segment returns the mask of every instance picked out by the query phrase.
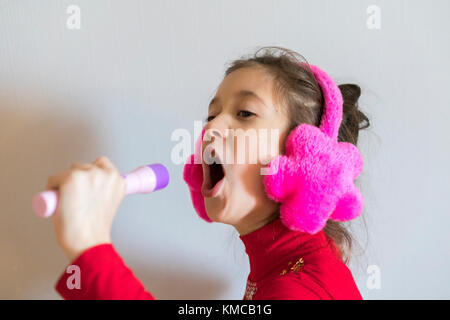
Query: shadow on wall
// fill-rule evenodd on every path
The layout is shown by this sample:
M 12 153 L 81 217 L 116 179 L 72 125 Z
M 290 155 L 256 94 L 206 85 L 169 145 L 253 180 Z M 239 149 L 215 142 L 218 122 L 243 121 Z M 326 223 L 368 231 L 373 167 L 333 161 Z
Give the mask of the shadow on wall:
M 18 106 L 11 89 L 11 94 L 0 94 L 0 195 L 2 207 L 0 211 L 0 299 L 60 299 L 54 288 L 55 283 L 69 262 L 57 244 L 51 219 L 41 219 L 34 214 L 31 207 L 31 199 L 35 193 L 44 190 L 49 176 L 70 167 L 71 162 L 91 162 L 103 152 L 102 143 L 96 130 L 95 120 L 76 111 L 85 101 L 49 101 L 38 94 L 32 97 L 27 92 L 27 101 L 34 101 L 30 105 Z M 140 262 L 134 260 L 135 272 L 143 277 L 143 282 L 151 285 L 147 289 L 160 299 L 217 299 L 226 288 L 225 281 L 206 277 L 202 274 L 189 274 L 181 263 L 170 278 L 164 279 L 159 276 L 166 267 L 162 264 L 144 265 Z M 150 252 L 145 254 L 153 256 L 153 261 L 159 261 L 158 257 Z M 73 115 L 66 110 L 74 110 Z

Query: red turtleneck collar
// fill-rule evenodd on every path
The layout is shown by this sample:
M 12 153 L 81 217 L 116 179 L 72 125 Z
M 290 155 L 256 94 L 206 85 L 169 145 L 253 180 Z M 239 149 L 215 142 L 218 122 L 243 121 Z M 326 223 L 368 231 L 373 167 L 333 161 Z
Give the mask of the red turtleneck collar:
M 277 272 L 280 268 L 282 269 L 287 260 L 294 262 L 300 258 L 320 249 L 328 247 L 341 259 L 339 252 L 334 242 L 331 238 L 327 237 L 323 230 L 313 235 L 304 232 L 291 230 L 286 227 L 279 217 L 262 227 L 244 236 L 239 236 L 244 243 L 246 252 L 249 256 L 250 268 L 249 281 L 259 281 L 272 271 Z
M 297 300 L 322 299 L 363 299 L 349 269 L 343 262 L 335 243 L 332 238 L 328 237 L 322 230 L 313 235 L 303 232 L 291 230 L 284 225 L 279 217 L 264 226 L 246 235 L 240 237 L 244 244 L 249 258 L 250 268 L 243 300 L 257 299 L 262 300 L 293 299 Z

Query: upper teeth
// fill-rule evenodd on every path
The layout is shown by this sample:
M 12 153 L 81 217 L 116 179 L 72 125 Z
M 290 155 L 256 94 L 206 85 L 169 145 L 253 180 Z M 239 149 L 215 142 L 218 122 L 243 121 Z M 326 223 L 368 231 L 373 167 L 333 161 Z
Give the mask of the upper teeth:
M 207 161 L 208 159 L 207 163 L 210 164 L 216 163 L 219 164 L 221 163 L 220 158 L 216 156 L 213 156 L 209 155 Z

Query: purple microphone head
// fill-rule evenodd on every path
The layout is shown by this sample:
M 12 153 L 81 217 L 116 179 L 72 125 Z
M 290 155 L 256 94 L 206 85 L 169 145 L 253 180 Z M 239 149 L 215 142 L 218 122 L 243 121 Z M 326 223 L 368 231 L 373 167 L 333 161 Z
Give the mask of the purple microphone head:
M 156 182 L 155 191 L 164 188 L 168 185 L 169 181 L 169 175 L 168 171 L 164 165 L 160 164 L 152 164 L 147 166 L 151 169 L 152 169 L 156 177 Z

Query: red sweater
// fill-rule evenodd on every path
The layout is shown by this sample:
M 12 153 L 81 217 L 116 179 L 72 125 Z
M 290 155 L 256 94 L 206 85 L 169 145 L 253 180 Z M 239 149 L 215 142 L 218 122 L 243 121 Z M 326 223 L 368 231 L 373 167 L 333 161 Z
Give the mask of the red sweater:
M 249 257 L 250 271 L 243 300 L 308 299 L 362 299 L 351 273 L 347 267 L 341 260 L 334 242 L 321 231 L 314 235 L 290 230 L 284 226 L 279 218 L 251 233 L 240 237 L 244 244 Z M 101 244 L 88 249 L 70 264 L 80 267 L 80 288 L 69 289 L 68 283 L 73 283 L 74 273 L 63 273 L 57 282 L 56 289 L 64 299 L 155 299 L 155 296 L 145 290 L 144 286 L 124 263 L 122 259 L 111 244 Z

